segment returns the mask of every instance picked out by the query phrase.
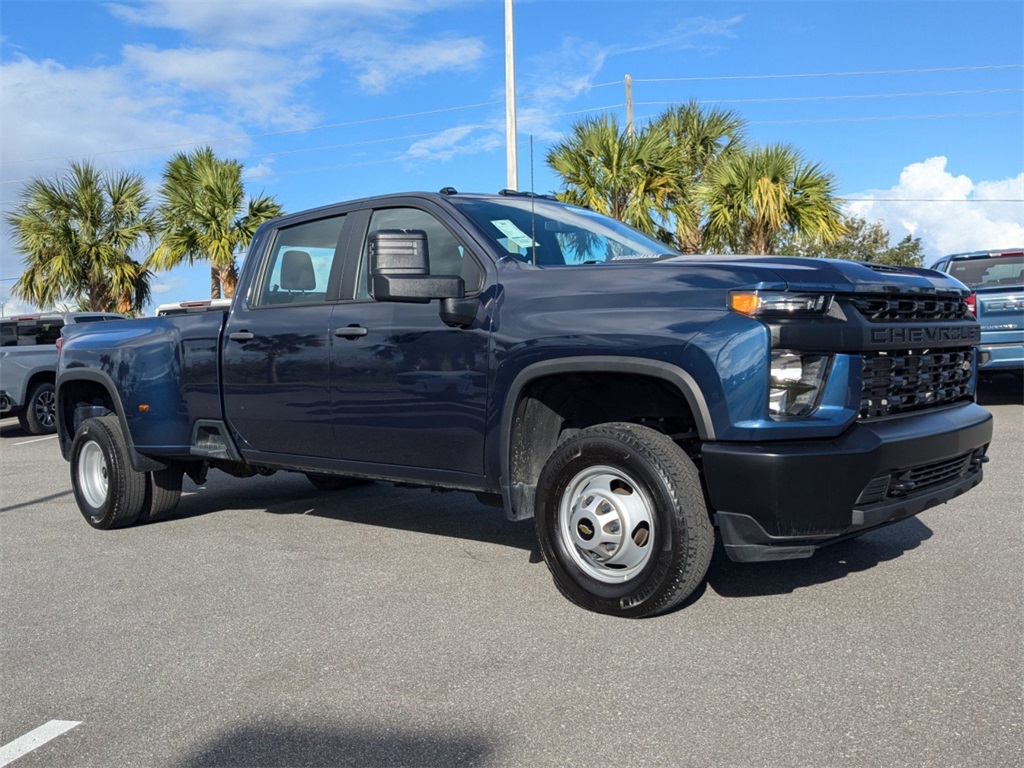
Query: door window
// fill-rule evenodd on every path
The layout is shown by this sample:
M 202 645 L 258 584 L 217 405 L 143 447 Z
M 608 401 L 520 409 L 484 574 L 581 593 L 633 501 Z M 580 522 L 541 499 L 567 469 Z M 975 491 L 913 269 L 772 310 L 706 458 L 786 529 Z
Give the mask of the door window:
M 281 305 L 322 303 L 333 298 L 327 294 L 345 216 L 338 216 L 282 228 L 277 232 L 267 261 L 257 287 L 255 305 L 260 307 Z
M 483 274 L 481 269 L 472 258 L 468 258 L 464 247 L 445 225 L 431 214 L 422 210 L 410 208 L 377 209 L 373 213 L 361 255 L 356 288 L 356 299 L 372 298 L 368 261 L 368 237 L 378 230 L 419 230 L 426 234 L 430 275 L 436 276 L 461 275 L 465 281 L 466 293 L 470 294 L 479 290 Z

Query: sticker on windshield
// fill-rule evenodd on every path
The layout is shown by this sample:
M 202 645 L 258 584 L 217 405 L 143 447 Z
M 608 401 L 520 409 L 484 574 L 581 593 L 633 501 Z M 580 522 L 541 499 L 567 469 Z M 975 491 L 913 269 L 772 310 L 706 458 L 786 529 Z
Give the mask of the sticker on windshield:
M 492 224 L 511 241 L 522 249 L 537 247 L 537 243 L 528 235 L 519 228 L 510 220 L 492 220 Z

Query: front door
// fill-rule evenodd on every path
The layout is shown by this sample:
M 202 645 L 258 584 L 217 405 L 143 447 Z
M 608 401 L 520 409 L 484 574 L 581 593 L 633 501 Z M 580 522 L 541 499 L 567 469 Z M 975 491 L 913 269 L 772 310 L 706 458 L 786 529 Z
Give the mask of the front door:
M 447 327 L 439 317 L 439 301 L 422 304 L 374 301 L 366 266 L 366 236 L 380 229 L 422 230 L 426 233 L 431 275 L 461 274 L 467 282 L 467 294 L 479 293 L 484 270 L 468 254 L 461 240 L 433 214 L 416 208 L 400 207 L 374 210 L 363 238 L 351 239 L 357 266 L 353 300 L 340 302 L 334 309 L 331 382 L 334 432 L 340 458 L 380 465 L 437 469 L 473 475 L 483 474 L 483 450 L 487 402 L 488 332 L 484 325 L 461 328 Z

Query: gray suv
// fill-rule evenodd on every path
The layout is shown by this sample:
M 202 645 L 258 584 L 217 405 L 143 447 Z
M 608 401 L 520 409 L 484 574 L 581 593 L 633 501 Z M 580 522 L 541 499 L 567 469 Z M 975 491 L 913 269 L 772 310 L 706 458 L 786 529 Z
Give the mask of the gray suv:
M 55 406 L 55 372 L 57 360 L 56 344 L 64 325 L 124 319 L 118 314 L 91 312 L 26 314 L 0 319 L 0 417 L 17 416 L 22 429 L 32 435 L 50 434 L 56 431 Z

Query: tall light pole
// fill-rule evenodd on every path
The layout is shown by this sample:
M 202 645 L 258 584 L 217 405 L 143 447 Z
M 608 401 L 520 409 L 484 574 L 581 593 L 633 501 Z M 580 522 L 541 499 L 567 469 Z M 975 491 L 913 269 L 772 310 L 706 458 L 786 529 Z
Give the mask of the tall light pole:
M 505 0 L 506 104 L 507 179 L 507 189 L 518 190 L 517 129 L 515 82 L 513 17 L 512 0 Z

